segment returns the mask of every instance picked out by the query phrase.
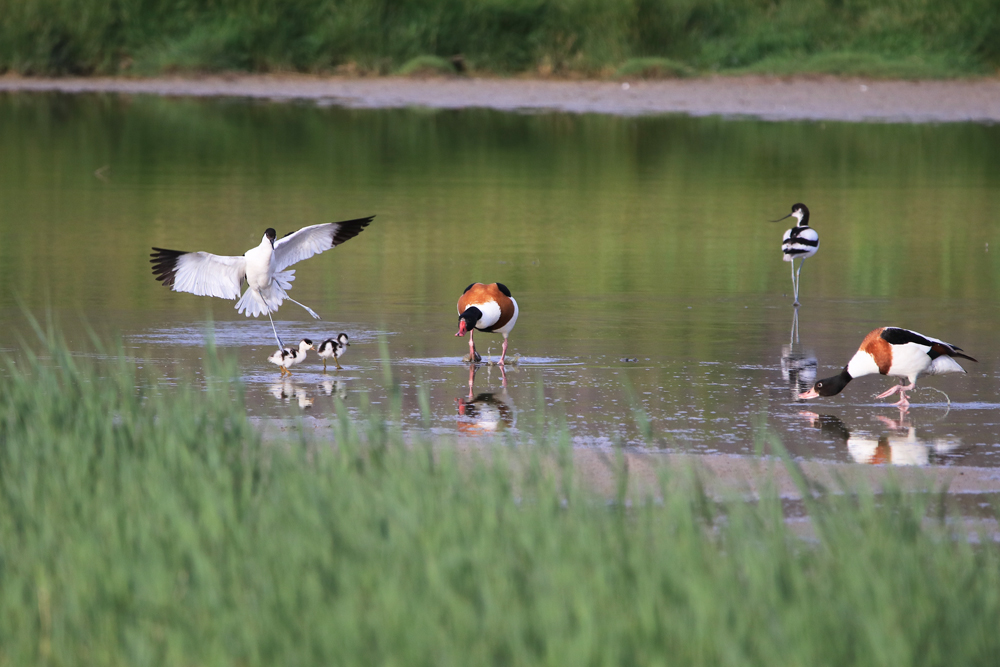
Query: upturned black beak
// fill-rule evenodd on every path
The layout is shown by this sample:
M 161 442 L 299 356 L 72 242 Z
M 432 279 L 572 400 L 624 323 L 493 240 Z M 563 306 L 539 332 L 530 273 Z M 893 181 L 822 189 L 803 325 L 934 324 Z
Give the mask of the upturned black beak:
M 789 213 L 789 214 L 783 217 L 776 220 L 768 220 L 771 222 L 778 222 L 782 220 L 789 218 L 787 217 L 792 217 L 792 213 Z

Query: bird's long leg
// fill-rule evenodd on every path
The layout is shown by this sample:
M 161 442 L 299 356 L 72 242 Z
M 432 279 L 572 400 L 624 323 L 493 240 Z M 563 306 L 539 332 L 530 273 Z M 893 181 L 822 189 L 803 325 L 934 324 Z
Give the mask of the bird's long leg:
M 273 320 L 271 316 L 270 307 L 260 290 L 257 290 L 257 294 L 261 299 L 263 303 L 270 321 L 275 338 L 278 343 L 279 349 L 284 349 L 283 343 L 276 331 Z
M 335 355 L 334 359 L 338 370 L 342 370 L 342 366 L 339 364 L 339 360 Z
M 307 306 L 287 296 L 286 293 L 285 298 L 294 303 L 305 309 L 314 319 L 320 320 L 321 318 L 317 313 Z
M 796 273 L 795 290 L 795 306 L 799 305 L 798 297 L 800 285 L 800 278 L 801 270 L 804 264 L 804 257 L 800 261 L 798 269 Z
M 502 346 L 502 352 L 501 357 L 498 363 L 499 366 L 504 366 L 505 362 L 505 355 L 507 350 L 508 344 L 508 335 L 504 333 L 504 338 Z
M 793 288 L 793 294 L 794 300 L 793 305 L 798 305 L 798 289 L 796 281 L 795 265 L 795 261 L 794 256 L 790 263 L 791 265 L 791 277 Z
M 263 304 L 271 324 L 274 335 L 279 347 L 279 350 L 284 349 L 283 343 L 276 331 L 276 330 L 271 313 L 270 305 L 267 300 L 259 289 L 256 289 L 255 291 Z
M 327 371 L 327 359 L 325 358 L 323 358 L 324 368 L 324 373 L 328 372 Z
M 268 311 L 268 316 L 272 326 L 272 330 L 279 347 L 279 349 L 285 349 L 282 341 L 278 335 L 271 316 L 270 311 Z
M 469 368 L 469 377 L 468 386 L 469 390 L 468 397 L 468 401 L 470 402 L 474 400 L 473 393 L 474 380 L 475 378 L 477 367 L 473 362 Z

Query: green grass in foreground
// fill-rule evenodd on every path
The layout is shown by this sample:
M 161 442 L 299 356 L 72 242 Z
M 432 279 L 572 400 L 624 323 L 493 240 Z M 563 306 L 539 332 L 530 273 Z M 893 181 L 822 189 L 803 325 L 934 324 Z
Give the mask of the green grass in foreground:
M 940 77 L 994 73 L 1000 65 L 1000 8 L 995 0 L 773 0 L 406 0 L 184 0 L 0 0 L 0 70 L 30 74 L 157 73 L 176 71 L 337 71 L 353 73 L 393 73 L 418 56 L 448 59 L 460 54 L 471 72 L 612 75 L 632 59 L 660 57 L 698 72 L 747 71 L 782 73 L 815 72 L 877 76 Z
M 995 664 L 1000 656 L 1000 553 L 995 545 L 973 546 L 927 516 L 930 493 L 819 497 L 810 507 L 819 542 L 793 537 L 772 494 L 758 504 L 714 504 L 695 484 L 664 482 L 658 501 L 610 504 L 575 483 L 566 448 L 539 441 L 491 448 L 489 460 L 455 452 L 445 445 L 406 444 L 379 420 L 357 424 L 341 414 L 334 445 L 297 440 L 265 445 L 246 419 L 239 386 L 217 368 L 207 390 L 159 386 L 128 361 L 83 362 L 51 344 L 48 359 L 8 365 L 0 376 L 0 665 L 531 665 L 904 665 Z

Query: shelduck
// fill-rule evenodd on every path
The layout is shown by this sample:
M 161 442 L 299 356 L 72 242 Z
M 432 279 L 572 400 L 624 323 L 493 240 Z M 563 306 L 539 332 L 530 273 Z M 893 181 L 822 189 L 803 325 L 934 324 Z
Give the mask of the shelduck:
M 275 329 L 271 313 L 276 311 L 285 299 L 303 307 L 314 319 L 321 319 L 311 308 L 290 298 L 287 293 L 294 278 L 295 270 L 286 270 L 289 266 L 335 247 L 359 234 L 375 217 L 371 216 L 352 220 L 308 226 L 277 240 L 274 228 L 266 228 L 259 245 L 246 251 L 243 256 L 221 256 L 203 252 L 188 252 L 153 247 L 151 255 L 152 270 L 156 279 L 176 291 L 229 299 L 239 299 L 236 305 L 238 312 L 255 317 L 266 313 L 271 323 L 273 332 L 280 348 L 285 347 Z M 241 294 L 244 279 L 248 288 Z
M 279 366 L 283 377 L 285 374 L 291 375 L 290 367 L 302 362 L 305 358 L 308 350 L 315 349 L 311 340 L 307 339 L 302 339 L 297 348 L 289 347 L 277 350 L 268 357 L 268 361 Z
M 803 203 L 797 203 L 793 205 L 791 213 L 772 222 L 776 222 L 791 217 L 796 218 L 797 222 L 796 226 L 787 230 L 783 235 L 782 246 L 783 260 L 791 263 L 794 300 L 793 305 L 799 307 L 799 280 L 801 269 L 805 259 L 814 256 L 818 250 L 819 242 L 818 233 L 809 226 L 809 210 Z M 800 259 L 797 271 L 795 265 L 795 259 Z
M 469 332 L 469 363 L 481 361 L 480 355 L 476 352 L 473 339 L 474 330 L 486 332 L 499 333 L 503 335 L 502 353 L 498 364 L 504 365 L 505 356 L 508 346 L 508 337 L 518 318 L 518 306 L 509 289 L 501 283 L 486 284 L 474 283 L 466 288 L 458 301 L 457 308 L 459 315 L 459 329 L 455 336 L 462 337 Z
M 918 377 L 925 375 L 966 372 L 954 359 L 954 356 L 976 362 L 974 358 L 963 353 L 960 348 L 940 340 L 905 329 L 894 327 L 882 327 L 874 330 L 867 335 L 858 350 L 840 374 L 817 381 L 812 389 L 799 395 L 800 400 L 839 394 L 850 381 L 861 376 L 877 374 L 905 378 L 910 384 L 898 384 L 876 397 L 884 398 L 898 392 L 901 398 L 895 405 L 904 410 L 909 404 L 905 392 L 912 390 Z
M 317 351 L 318 356 L 323 359 L 325 373 L 327 369 L 327 360 L 332 358 L 335 362 L 337 369 L 343 369 L 339 363 L 339 359 L 346 351 L 346 347 L 350 345 L 348 334 L 342 333 L 335 339 L 329 339 L 321 343 Z

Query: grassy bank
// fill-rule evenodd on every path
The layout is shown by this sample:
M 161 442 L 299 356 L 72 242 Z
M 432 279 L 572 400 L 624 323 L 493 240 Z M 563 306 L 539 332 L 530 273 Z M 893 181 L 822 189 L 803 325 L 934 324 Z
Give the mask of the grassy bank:
M 417 0 L 254 0 L 0 0 L 0 70 L 32 74 L 152 74 L 173 71 L 337 71 L 351 73 L 385 73 L 447 69 L 453 56 L 461 55 L 464 68 L 473 72 L 557 74 L 656 76 L 721 71 L 790 73 L 817 72 L 898 77 L 932 77 L 992 73 L 1000 66 L 1000 10 L 993 0 L 959 0 L 943 3 L 920 0 L 687 0 Z
M 50 358 L 9 365 L 0 376 L 0 665 L 66 665 L 489 664 L 882 665 L 993 664 L 1000 655 L 999 549 L 949 538 L 945 524 L 925 519 L 933 496 L 886 494 L 877 503 L 864 492 L 853 499 L 820 497 L 810 508 L 820 541 L 804 542 L 790 534 L 774 496 L 754 505 L 713 503 L 693 484 L 665 484 L 657 502 L 609 503 L 575 484 L 565 450 L 539 442 L 499 448 L 490 462 L 454 456 L 447 447 L 406 446 L 378 420 L 358 424 L 342 418 L 334 446 L 298 441 L 264 446 L 246 419 L 239 388 L 217 367 L 207 389 L 161 386 L 126 361 L 80 362 L 53 345 Z

